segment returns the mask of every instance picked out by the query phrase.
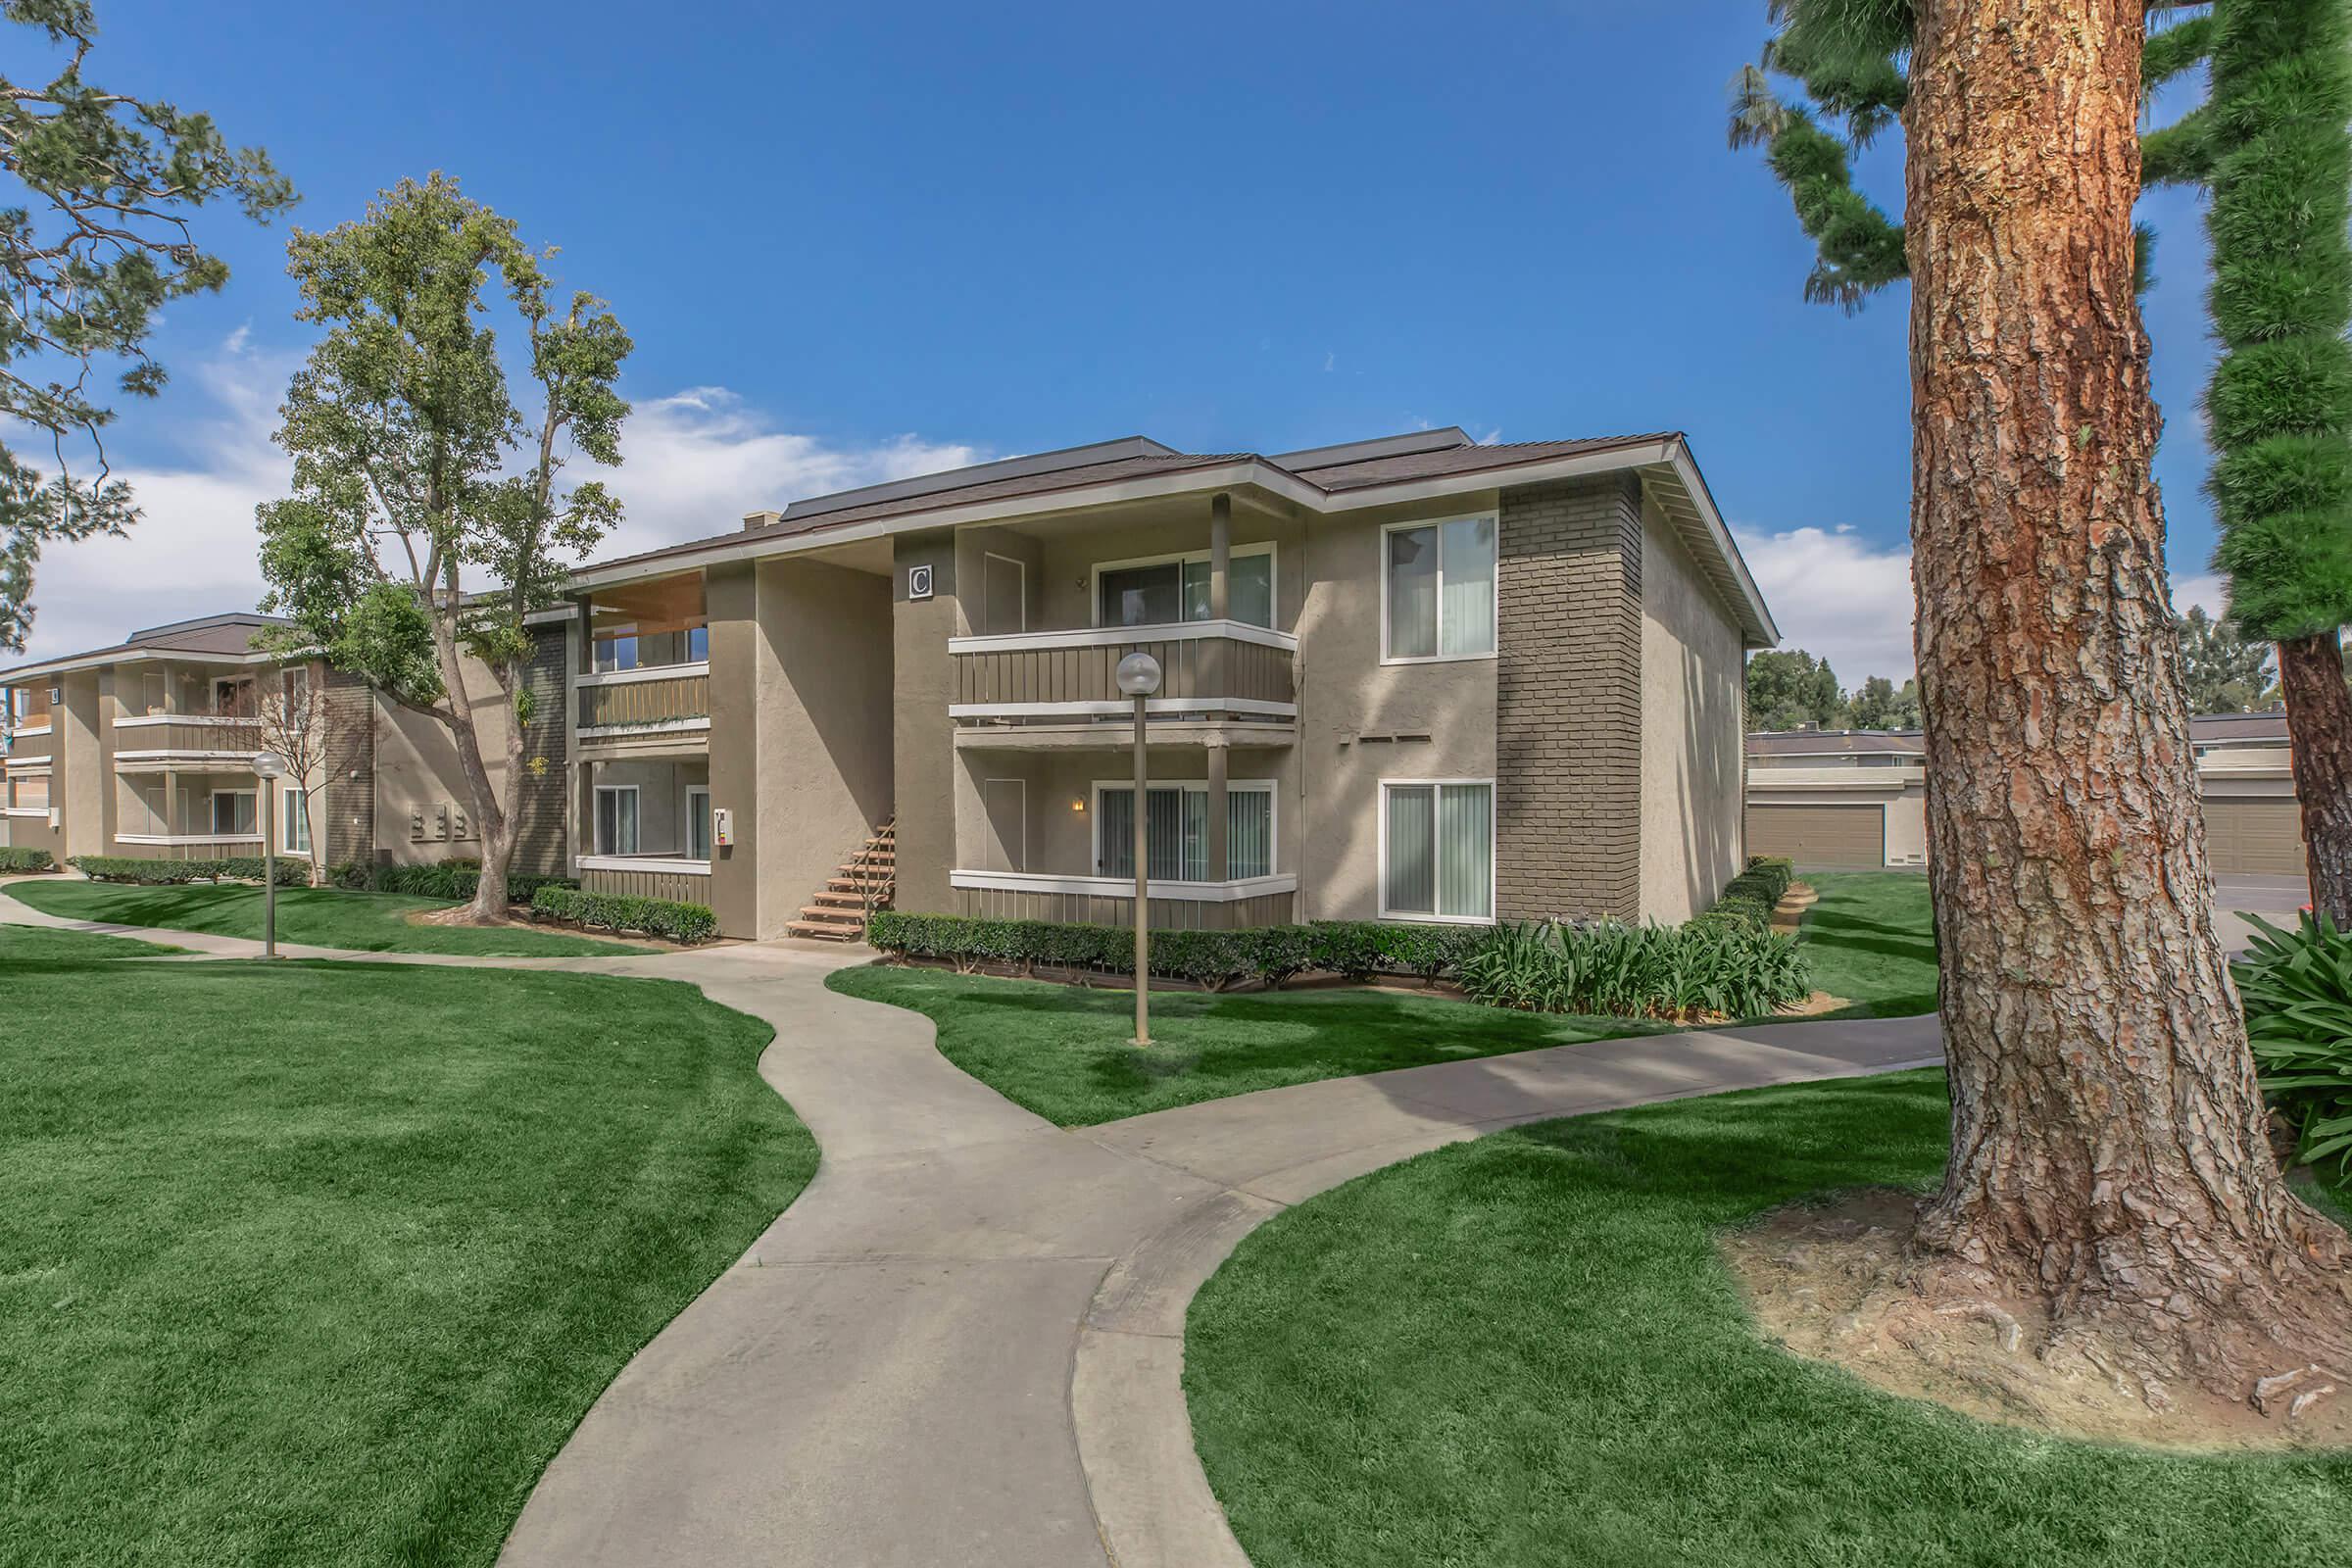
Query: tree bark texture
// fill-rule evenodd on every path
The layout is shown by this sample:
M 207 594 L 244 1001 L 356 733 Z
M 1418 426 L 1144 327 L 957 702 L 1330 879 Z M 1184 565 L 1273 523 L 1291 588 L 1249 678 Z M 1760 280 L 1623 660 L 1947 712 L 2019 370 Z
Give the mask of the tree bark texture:
M 2278 644 L 2280 680 L 2287 708 L 2294 783 L 2299 800 L 2313 907 L 2330 915 L 2339 927 L 2352 928 L 2352 684 L 2347 684 L 2338 634 L 2328 632 Z
M 2055 1336 L 2127 1343 L 2153 1402 L 2174 1376 L 2239 1396 L 2297 1356 L 2340 1353 L 2352 1316 L 2340 1284 L 2345 1238 L 2289 1195 L 2265 1137 L 2267 1115 L 2218 941 L 2177 641 L 2170 627 L 2160 502 L 2149 469 L 2158 430 L 2132 279 L 2142 7 L 2137 0 L 1922 0 L 1905 115 L 1915 424 L 1914 554 L 1918 664 L 1926 722 L 1930 854 L 1953 1106 L 1953 1148 L 1943 1191 L 1923 1213 L 1918 1238 L 1927 1258 L 2048 1306 Z
M 507 814 L 491 781 L 482 754 L 475 706 L 465 684 L 465 669 L 455 631 L 455 589 L 452 585 L 450 607 L 434 607 L 433 629 L 436 653 L 451 712 L 449 728 L 473 808 L 483 848 L 481 876 L 467 915 L 474 922 L 501 925 L 510 918 L 507 874 L 512 853 Z M 514 769 L 511 760 L 506 781 L 510 791 L 518 787 Z M 510 736 L 520 731 L 510 710 Z

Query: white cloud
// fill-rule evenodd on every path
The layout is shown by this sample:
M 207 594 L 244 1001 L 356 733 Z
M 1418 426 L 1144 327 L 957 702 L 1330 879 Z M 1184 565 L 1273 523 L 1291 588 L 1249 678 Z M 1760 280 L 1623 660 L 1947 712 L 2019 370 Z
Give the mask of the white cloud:
M 192 374 L 204 411 L 184 418 L 177 446 L 202 458 L 184 466 L 143 465 L 122 470 L 143 510 L 143 519 L 126 538 L 90 540 L 47 550 L 35 576 L 35 623 L 24 660 L 46 659 L 110 645 L 136 629 L 205 614 L 252 609 L 262 596 L 253 509 L 287 492 L 291 464 L 269 440 L 292 360 L 257 354 L 242 327 Z M 988 454 L 975 447 L 903 435 L 869 446 L 844 446 L 777 429 L 726 388 L 703 387 L 639 401 L 623 432 L 623 466 L 608 470 L 578 460 L 565 471 L 573 480 L 601 476 L 624 502 L 625 522 L 597 554 L 610 557 L 730 531 L 747 512 L 781 507 L 794 498 L 981 462 Z
M 1850 528 L 1802 527 L 1771 534 L 1735 528 L 1737 542 L 1783 633 L 1783 648 L 1799 648 L 1828 659 L 1842 684 L 1851 688 L 1870 675 L 1886 675 L 1899 683 L 1913 671 L 1911 557 L 1907 548 L 1878 548 Z
M 1800 648 L 1826 659 L 1849 690 L 1869 675 L 1884 674 L 1899 682 L 1914 672 L 1913 614 L 1915 602 L 1908 547 L 1877 548 L 1849 527 L 1829 530 L 1807 527 L 1768 534 L 1735 528 L 1736 540 L 1783 632 L 1783 648 Z M 2218 615 L 2224 607 L 2223 583 L 2215 574 L 2199 573 L 2173 579 L 2172 600 L 2180 612 L 2195 604 Z

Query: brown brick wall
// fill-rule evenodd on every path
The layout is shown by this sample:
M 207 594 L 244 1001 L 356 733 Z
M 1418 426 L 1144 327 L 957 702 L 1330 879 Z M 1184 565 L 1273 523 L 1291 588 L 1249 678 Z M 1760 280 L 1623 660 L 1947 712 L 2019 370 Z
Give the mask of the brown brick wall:
M 533 650 L 523 673 L 524 685 L 533 698 L 533 716 L 525 729 L 522 752 L 524 768 L 517 798 L 516 838 L 510 870 L 514 874 L 552 876 L 568 875 L 565 824 L 567 801 L 567 705 L 569 700 L 567 626 L 560 623 L 531 627 Z
M 325 673 L 324 702 L 329 726 L 324 752 L 325 862 L 330 866 L 347 862 L 371 864 L 375 859 L 374 787 L 374 697 L 366 679 L 331 667 Z
M 1500 514 L 1497 699 L 1496 902 L 1500 918 L 1638 916 L 1640 896 L 1642 544 L 1639 481 L 1629 473 L 1504 491 Z

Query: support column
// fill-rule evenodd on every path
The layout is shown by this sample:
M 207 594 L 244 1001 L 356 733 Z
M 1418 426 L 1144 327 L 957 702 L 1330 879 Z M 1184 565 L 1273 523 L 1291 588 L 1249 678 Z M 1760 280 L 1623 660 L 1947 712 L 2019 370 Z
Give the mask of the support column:
M 567 869 L 573 875 L 578 873 L 577 858 L 595 853 L 595 827 L 594 763 L 580 760 L 576 765 L 574 797 L 574 817 L 579 827 L 573 844 L 573 861 Z
M 1230 862 L 1229 844 L 1229 749 L 1221 739 L 1211 739 L 1205 747 L 1207 789 L 1206 877 L 1212 882 L 1222 882 L 1228 879 Z
M 1211 619 L 1226 619 L 1229 612 L 1230 537 L 1231 500 L 1228 494 L 1220 493 L 1211 498 L 1209 601 L 1208 613 Z

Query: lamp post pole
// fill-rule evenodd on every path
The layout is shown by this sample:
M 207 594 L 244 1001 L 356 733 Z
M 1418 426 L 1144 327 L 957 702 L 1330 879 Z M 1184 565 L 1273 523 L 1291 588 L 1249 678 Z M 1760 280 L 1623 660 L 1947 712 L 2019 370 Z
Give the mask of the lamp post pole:
M 1149 1048 L 1149 917 L 1147 702 L 1160 684 L 1161 669 L 1152 656 L 1139 651 L 1123 658 L 1114 675 L 1120 690 L 1132 696 L 1134 707 L 1134 734 L 1133 847 L 1135 881 L 1134 922 L 1135 946 L 1135 1046 Z
M 276 903 L 274 803 L 276 781 L 288 773 L 289 765 L 284 759 L 271 752 L 263 752 L 253 757 L 252 767 L 258 779 L 264 836 L 262 861 L 265 886 L 265 917 L 264 959 L 276 959 L 275 906 Z

